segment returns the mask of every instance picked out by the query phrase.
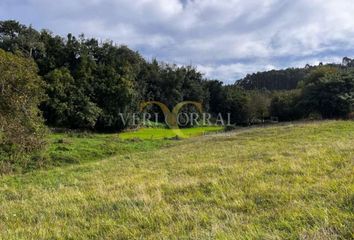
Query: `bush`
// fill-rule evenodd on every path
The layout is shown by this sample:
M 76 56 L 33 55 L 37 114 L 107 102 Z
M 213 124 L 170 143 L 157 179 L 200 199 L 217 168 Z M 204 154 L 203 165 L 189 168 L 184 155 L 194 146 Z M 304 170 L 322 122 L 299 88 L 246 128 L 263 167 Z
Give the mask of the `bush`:
M 313 80 L 304 87 L 302 95 L 300 104 L 302 109 L 308 114 L 313 112 L 317 112 L 321 114 L 325 118 L 346 118 L 352 110 L 354 102 L 354 71 L 343 70 L 336 73 L 328 73 L 318 79 Z
M 38 153 L 44 148 L 46 142 L 44 138 L 46 131 L 38 106 L 44 98 L 44 85 L 41 79 L 37 74 L 38 69 L 36 65 L 32 60 L 0 50 L 0 144 L 0 167 L 2 173 L 11 171 L 17 168 L 25 168 L 29 166 L 31 161 L 31 154 Z
M 317 112 L 312 112 L 314 113 L 310 113 L 307 118 L 309 120 L 315 121 L 316 120 L 322 120 L 323 118 L 321 114 Z
M 354 112 L 352 112 L 348 114 L 347 118 L 350 120 L 354 120 Z
M 227 125 L 226 127 L 225 125 L 224 131 L 227 132 L 236 130 L 238 127 L 235 125 Z
M 300 93 L 297 89 L 292 91 L 282 92 L 276 94 L 273 98 L 270 105 L 270 113 L 271 117 L 276 118 L 280 121 L 288 121 L 297 120 L 301 118 L 302 114 L 299 108 L 298 109 L 298 104 L 300 100 Z

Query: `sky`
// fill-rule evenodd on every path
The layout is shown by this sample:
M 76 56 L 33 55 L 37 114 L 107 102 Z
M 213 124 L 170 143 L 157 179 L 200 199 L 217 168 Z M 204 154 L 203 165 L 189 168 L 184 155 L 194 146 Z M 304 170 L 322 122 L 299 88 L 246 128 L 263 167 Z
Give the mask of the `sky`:
M 35 29 L 48 29 L 57 34 L 65 36 L 70 32 L 76 35 L 83 33 L 88 37 L 94 37 L 103 41 L 112 40 L 118 44 L 123 44 L 139 52 L 148 60 L 156 58 L 160 61 L 182 65 L 194 65 L 210 79 L 218 79 L 229 85 L 249 73 L 267 70 L 291 67 L 303 67 L 307 64 L 334 62 L 339 63 L 344 56 L 354 57 L 354 0 L 212 0 L 53 0 L 0 0 L 0 20 L 13 19 L 27 25 L 31 24 Z

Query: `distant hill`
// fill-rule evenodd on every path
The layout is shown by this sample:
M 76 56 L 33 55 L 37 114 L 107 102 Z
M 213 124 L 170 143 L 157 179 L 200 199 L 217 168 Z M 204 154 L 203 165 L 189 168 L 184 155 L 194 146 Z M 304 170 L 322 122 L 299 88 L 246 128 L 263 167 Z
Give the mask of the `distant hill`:
M 277 90 L 289 90 L 293 89 L 297 87 L 299 81 L 303 80 L 309 70 L 305 68 L 290 68 L 283 70 L 274 70 L 263 72 L 259 72 L 252 74 L 247 75 L 246 77 L 236 82 L 235 84 L 245 89 L 250 90 L 258 89 Z
M 324 65 L 321 63 L 317 66 L 313 66 L 307 65 L 303 68 L 290 68 L 283 70 L 273 70 L 264 72 L 260 72 L 249 74 L 244 78 L 237 81 L 234 84 L 247 90 L 263 89 L 272 90 L 288 90 L 295 89 L 300 81 L 312 70 L 318 67 Z M 354 59 L 344 57 L 341 64 L 325 64 L 328 66 L 332 66 L 342 68 L 354 67 Z

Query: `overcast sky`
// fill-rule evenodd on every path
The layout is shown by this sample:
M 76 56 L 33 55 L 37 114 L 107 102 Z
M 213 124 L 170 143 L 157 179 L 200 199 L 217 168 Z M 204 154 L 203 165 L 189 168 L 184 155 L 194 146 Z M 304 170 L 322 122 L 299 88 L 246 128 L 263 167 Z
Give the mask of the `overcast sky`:
M 33 0 L 0 0 L 0 19 L 15 19 L 24 24 L 31 24 L 38 29 L 44 28 L 64 36 L 69 32 L 76 34 L 84 33 L 88 37 L 94 37 L 104 40 L 110 39 L 119 44 L 125 44 L 144 55 L 149 61 L 153 58 L 177 64 L 193 64 L 209 78 L 217 78 L 229 84 L 249 73 L 266 70 L 290 67 L 305 66 L 306 63 L 313 64 L 320 62 L 340 62 L 343 56 L 354 56 L 354 0 L 191 0 Z

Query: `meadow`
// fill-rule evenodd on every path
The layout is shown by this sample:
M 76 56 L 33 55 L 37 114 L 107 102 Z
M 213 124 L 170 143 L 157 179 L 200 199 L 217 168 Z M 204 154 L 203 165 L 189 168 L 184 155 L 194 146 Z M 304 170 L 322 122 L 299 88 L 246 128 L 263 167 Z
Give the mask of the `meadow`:
M 54 133 L 49 136 L 49 147 L 46 153 L 46 158 L 51 161 L 46 165 L 54 165 L 58 166 L 81 163 L 98 160 L 111 156 L 151 150 L 161 148 L 161 147 L 171 145 L 175 140 L 179 140 L 213 133 L 223 131 L 223 127 L 213 126 L 208 127 L 199 127 L 180 129 L 154 128 L 143 128 L 127 131 L 117 134 L 107 134 L 81 133 Z
M 181 138 L 187 138 L 199 136 L 209 134 L 214 132 L 218 132 L 223 131 L 223 127 L 217 126 L 205 126 L 203 127 L 198 127 L 178 129 L 155 128 L 145 128 L 139 129 L 135 131 L 129 131 L 119 134 L 119 137 L 123 139 L 151 139 Z
M 107 134 L 54 134 L 50 139 L 51 145 L 47 153 L 58 160 L 58 166 L 47 169 L 0 177 L 0 239 L 353 239 L 354 219 L 354 121 L 324 121 L 320 122 L 288 124 L 264 127 L 256 127 L 230 132 L 213 134 L 187 133 L 190 138 L 172 139 L 176 134 L 166 135 L 157 132 L 152 136 L 148 130 L 124 133 L 120 136 Z

